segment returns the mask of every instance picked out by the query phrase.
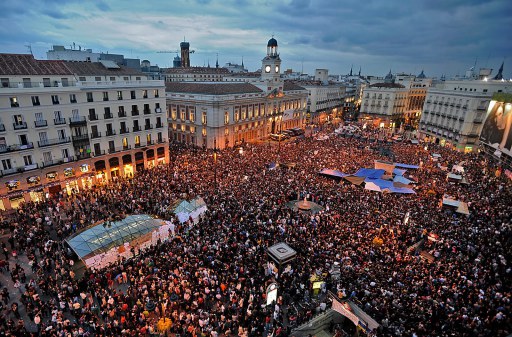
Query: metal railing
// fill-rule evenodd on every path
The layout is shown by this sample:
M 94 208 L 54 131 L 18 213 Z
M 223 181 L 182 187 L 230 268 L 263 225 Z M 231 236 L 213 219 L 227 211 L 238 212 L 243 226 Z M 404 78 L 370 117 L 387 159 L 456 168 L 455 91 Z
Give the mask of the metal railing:
M 127 117 L 127 113 L 125 112 L 118 112 L 118 117 L 122 118 Z
M 70 117 L 69 120 L 70 125 L 75 124 L 82 124 L 87 122 L 85 116 L 73 116 L 75 117 Z
M 120 130 L 120 134 L 124 134 L 129 132 L 129 128 L 125 127 L 127 128 L 121 128 Z
M 91 139 L 98 138 L 102 137 L 101 136 L 101 132 L 97 132 L 95 133 L 91 133 Z
M 85 134 L 81 135 L 76 135 L 72 136 L 72 140 L 75 142 L 80 141 L 85 141 L 89 140 L 89 138 L 88 134 Z
M 27 123 L 25 122 L 21 122 L 19 123 L 13 123 L 13 126 L 15 130 L 27 129 Z
M 57 118 L 55 119 L 54 120 L 54 125 L 59 125 L 66 124 L 66 119 L 64 118 Z
M 58 138 L 54 139 L 42 140 L 38 141 L 38 147 L 44 147 L 61 144 L 72 142 L 70 137 L 65 137 L 63 138 Z
M 98 115 L 96 114 L 89 114 L 88 118 L 89 118 L 90 121 L 94 121 L 98 120 Z
M 35 122 L 34 120 L 35 127 L 44 127 L 48 126 L 48 124 L 47 120 L 36 120 Z
M 10 152 L 21 151 L 34 148 L 34 146 L 32 142 L 28 142 L 27 144 L 15 144 L 8 146 L 4 145 L 0 145 L 0 153 L 5 153 Z
M 112 136 L 116 135 L 116 131 L 114 130 L 107 130 L 106 132 L 106 136 Z
M 153 129 L 153 124 L 145 124 L 145 130 L 148 130 Z
M 111 119 L 113 118 L 113 114 L 111 113 L 105 113 L 104 115 L 104 119 Z

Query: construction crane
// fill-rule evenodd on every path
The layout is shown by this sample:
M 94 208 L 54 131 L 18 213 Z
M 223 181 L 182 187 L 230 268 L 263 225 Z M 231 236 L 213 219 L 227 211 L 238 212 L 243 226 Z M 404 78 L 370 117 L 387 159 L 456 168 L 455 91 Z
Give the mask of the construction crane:
M 155 53 L 173 53 L 180 54 L 181 52 L 181 50 L 175 50 L 173 51 L 158 51 Z M 189 50 L 189 53 L 195 53 L 195 50 Z

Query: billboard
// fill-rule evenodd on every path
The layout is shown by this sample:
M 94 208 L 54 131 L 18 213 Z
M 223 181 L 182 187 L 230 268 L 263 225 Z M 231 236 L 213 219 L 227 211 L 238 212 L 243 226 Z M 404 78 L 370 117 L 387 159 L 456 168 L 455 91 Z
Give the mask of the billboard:
M 512 155 L 512 94 L 499 93 L 494 95 L 492 100 L 489 105 L 485 121 L 480 136 L 480 142 L 496 149 L 496 153 L 503 153 L 511 157 Z

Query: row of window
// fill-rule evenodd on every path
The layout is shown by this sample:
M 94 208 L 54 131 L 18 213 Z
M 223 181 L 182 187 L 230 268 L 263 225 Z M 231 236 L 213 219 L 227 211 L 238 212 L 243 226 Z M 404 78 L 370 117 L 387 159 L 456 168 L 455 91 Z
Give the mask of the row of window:
M 143 89 L 141 95 L 137 95 L 137 90 L 130 90 L 130 99 L 136 99 L 141 97 L 144 99 L 151 98 L 158 98 L 160 97 L 158 89 L 154 89 L 152 97 L 149 96 L 148 91 L 149 90 Z M 94 102 L 96 97 L 97 101 L 110 101 L 110 96 L 108 91 L 102 92 L 101 100 L 97 93 L 93 92 L 86 92 L 86 102 Z M 10 96 L 9 99 L 11 107 L 19 107 L 20 105 L 19 100 L 17 96 Z M 51 95 L 51 102 L 53 105 L 57 105 L 61 103 L 61 97 L 58 95 Z M 31 101 L 33 106 L 40 106 L 41 102 L 39 96 L 35 95 L 31 97 Z M 69 103 L 73 104 L 78 102 L 77 99 L 76 94 L 69 94 Z M 117 91 L 116 100 L 123 100 L 123 91 Z

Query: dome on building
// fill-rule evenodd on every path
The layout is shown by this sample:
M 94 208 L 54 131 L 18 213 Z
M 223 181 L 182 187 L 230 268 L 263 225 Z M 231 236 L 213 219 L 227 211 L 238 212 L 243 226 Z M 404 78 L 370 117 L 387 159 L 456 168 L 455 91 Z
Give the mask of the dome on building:
M 422 79 L 426 78 L 426 74 L 425 76 L 423 69 L 421 72 L 417 77 L 417 78 Z
M 278 46 L 277 41 L 277 40 L 272 37 L 268 42 L 267 45 L 267 47 L 276 47 Z

